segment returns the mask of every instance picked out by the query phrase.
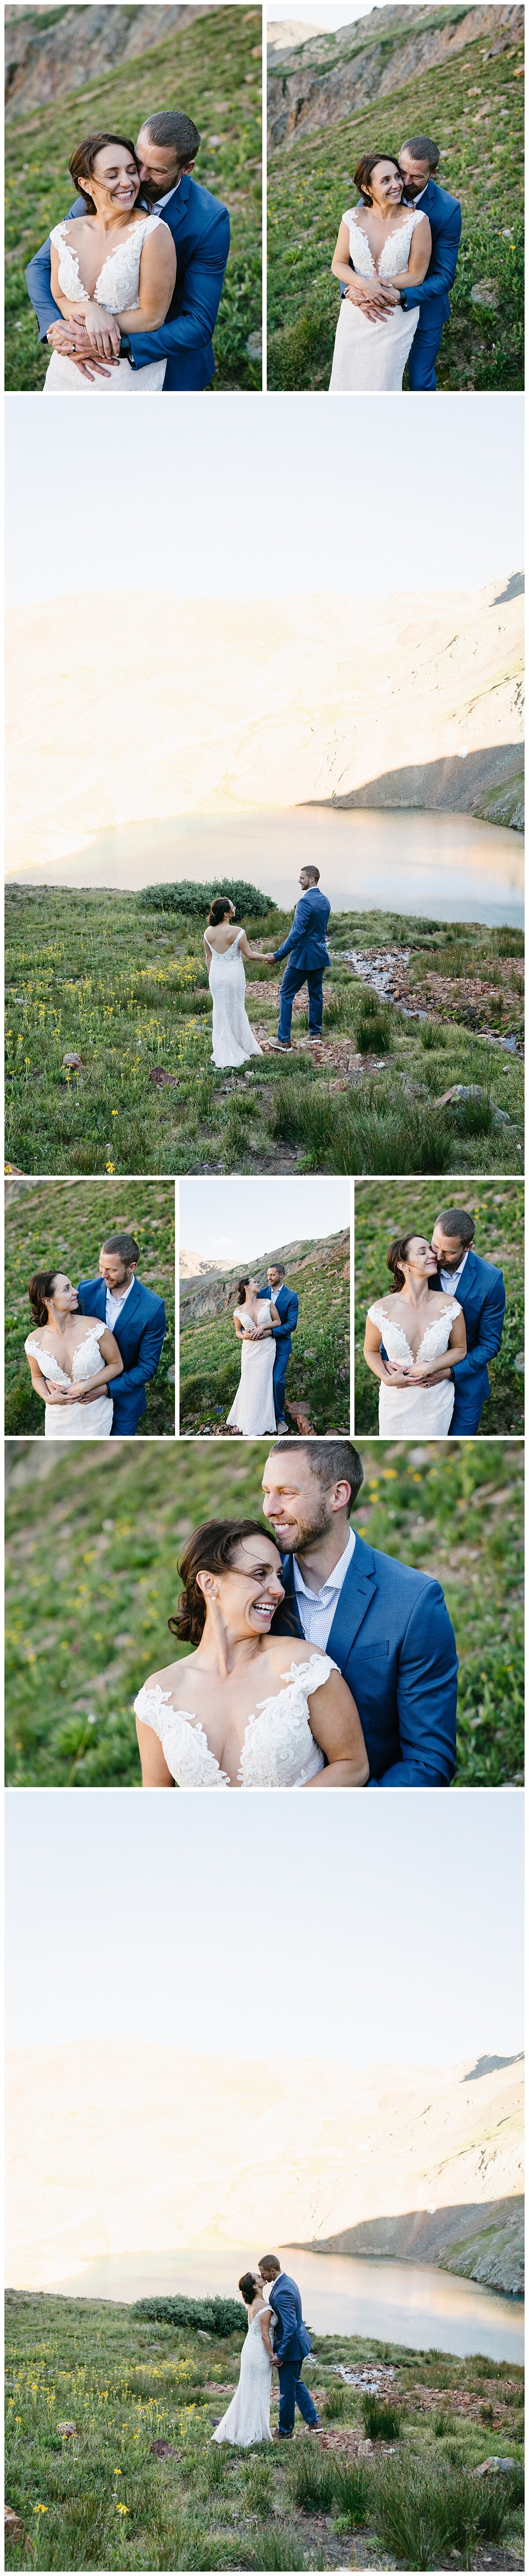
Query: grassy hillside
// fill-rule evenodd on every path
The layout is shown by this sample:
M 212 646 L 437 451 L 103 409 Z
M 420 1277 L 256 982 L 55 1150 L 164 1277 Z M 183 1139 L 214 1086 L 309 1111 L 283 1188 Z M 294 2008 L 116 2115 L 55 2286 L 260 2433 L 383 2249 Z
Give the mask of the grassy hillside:
M 110 1232 L 133 1231 L 140 1246 L 138 1273 L 145 1286 L 165 1299 L 167 1329 L 157 1375 L 146 1388 L 147 1409 L 138 1427 L 138 1436 L 174 1435 L 175 1413 L 174 1374 L 175 1227 L 174 1185 L 150 1180 L 134 1182 L 108 1178 L 75 1183 L 49 1179 L 11 1198 L 8 1185 L 5 1238 L 5 1432 L 12 1435 L 31 1434 L 44 1436 L 44 1406 L 32 1388 L 24 1344 L 31 1322 L 26 1283 L 37 1268 L 60 1268 L 73 1278 L 97 1276 L 101 1243 Z
M 122 67 L 63 100 L 61 107 L 45 105 L 17 118 L 8 126 L 5 146 L 7 189 L 6 385 L 9 390 L 41 390 L 49 360 L 48 346 L 39 348 L 36 320 L 26 292 L 25 267 L 53 224 L 63 216 L 74 195 L 67 167 L 73 148 L 87 133 L 117 127 L 134 141 L 148 110 L 181 106 L 195 120 L 204 139 L 196 166 L 196 179 L 229 207 L 232 226 L 231 249 L 215 335 L 216 388 L 260 389 L 261 365 L 248 351 L 248 338 L 261 328 L 261 12 L 222 5 Z
M 7 2503 L 19 2519 L 18 2537 L 7 2545 L 6 2566 L 38 2568 L 300 2569 L 342 2567 L 523 2567 L 522 2369 L 477 2355 L 468 2360 L 350 2337 L 317 2337 L 304 2374 L 317 2399 L 324 2434 L 308 2441 L 297 2417 L 294 2443 L 240 2450 L 211 2447 L 211 2435 L 236 2385 L 245 2317 L 241 2304 L 241 2330 L 225 2337 L 143 2316 L 126 2305 L 7 2293 Z M 379 2367 L 382 2398 L 378 2402 L 340 2383 L 334 2372 L 338 2362 Z M 474 2477 L 475 2469 L 499 2452 L 513 2463 L 510 2475 Z M 271 2426 L 278 2425 L 277 2375 L 272 2376 Z M 64 2420 L 76 2430 L 60 2438 Z
M 331 914 L 332 973 L 324 985 L 324 1053 L 316 1063 L 306 1043 L 306 996 L 293 1014 L 294 1053 L 287 1060 L 266 1052 L 235 1072 L 214 1072 L 211 1063 L 211 1004 L 204 961 L 200 917 L 158 914 L 133 895 L 12 886 L 6 897 L 7 1027 L 6 1149 L 10 1161 L 25 1171 L 79 1173 L 317 1170 L 340 1173 L 519 1172 L 523 1148 L 523 1068 L 520 1057 L 485 1042 L 484 1028 L 519 1036 L 523 1024 L 520 972 L 522 932 L 451 924 L 381 912 Z M 411 947 L 414 1005 L 426 999 L 427 1021 L 407 1020 L 393 1007 L 381 1009 L 346 960 L 353 946 L 379 955 L 397 942 Z M 276 1030 L 280 971 L 256 964 L 248 968 L 249 1017 L 264 1042 Z M 278 944 L 292 917 L 271 907 L 268 919 L 244 917 L 251 941 Z M 439 1110 L 435 1102 L 453 1083 L 478 1087 L 481 1094 Z M 472 967 L 473 1007 L 462 999 L 462 981 Z M 78 1076 L 63 1065 L 70 1051 L 83 1057 Z M 362 1057 L 361 1078 L 350 1080 L 350 1061 L 355 1052 Z M 159 1086 L 149 1078 L 160 1066 L 174 1079 Z
M 349 1242 L 336 1238 L 327 1244 L 306 1245 L 302 1260 L 288 1264 L 288 1286 L 299 1295 L 300 1311 L 287 1372 L 287 1418 L 293 1431 L 300 1427 L 290 1409 L 299 1405 L 315 1432 L 350 1431 L 349 1355 Z M 180 1432 L 222 1431 L 239 1383 L 241 1354 L 232 1322 L 236 1291 L 226 1311 L 212 1319 L 194 1319 L 180 1334 Z
M 10 1785 L 138 1785 L 139 1773 L 132 1701 L 144 1679 L 176 1651 L 166 1626 L 176 1604 L 178 1550 L 194 1526 L 212 1515 L 259 1515 L 262 1507 L 261 1478 L 269 1441 L 149 1445 L 141 1449 L 112 1440 L 100 1449 L 38 1452 L 46 1476 L 35 1479 L 35 1449 L 22 1444 L 11 1458 L 12 1482 L 7 1511 L 7 1779 Z M 376 1442 L 361 1446 L 365 1480 L 354 1522 L 372 1545 L 440 1578 L 454 1625 L 460 1662 L 458 1784 L 492 1786 L 521 1779 L 523 1756 L 523 1446 L 519 1444 L 453 1441 L 421 1448 Z
M 355 1434 L 378 1431 L 378 1383 L 362 1358 L 367 1307 L 392 1287 L 385 1260 L 391 1236 L 412 1228 L 429 1239 L 441 1207 L 453 1204 L 467 1208 L 474 1218 L 476 1229 L 474 1248 L 482 1258 L 503 1270 L 507 1300 L 501 1347 L 496 1359 L 489 1364 L 491 1395 L 481 1414 L 481 1435 L 524 1435 L 524 1378 L 514 1365 L 524 1349 L 524 1183 L 475 1181 L 474 1185 L 444 1183 L 442 1194 L 429 1182 L 410 1188 L 409 1183 L 358 1181 L 355 1191 Z
M 275 389 L 328 388 L 339 305 L 338 288 L 329 273 L 341 215 L 354 198 L 351 173 L 362 152 L 375 146 L 397 154 L 406 134 L 421 131 L 432 135 L 442 149 L 438 181 L 462 203 L 463 231 L 449 324 L 445 327 L 437 370 L 438 386 L 447 390 L 523 389 L 523 81 L 515 76 L 523 62 L 522 47 L 485 59 L 481 44 L 475 40 L 449 62 L 426 72 L 419 70 L 404 86 L 395 88 L 371 104 L 310 132 L 301 126 L 294 142 L 270 153 L 268 173 L 268 384 Z M 496 301 L 491 308 L 471 303 L 471 289 L 482 280 L 492 281 Z M 397 61 L 400 38 L 387 31 L 384 67 L 393 47 Z

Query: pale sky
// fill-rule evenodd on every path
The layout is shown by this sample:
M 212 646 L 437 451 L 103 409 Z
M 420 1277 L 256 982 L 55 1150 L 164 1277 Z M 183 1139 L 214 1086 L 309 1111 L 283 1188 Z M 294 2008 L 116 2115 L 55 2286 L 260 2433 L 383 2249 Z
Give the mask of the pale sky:
M 517 1791 L 314 1793 L 294 1799 L 267 1792 L 221 1799 L 124 1791 L 29 1791 L 7 1792 L 8 2046 L 21 2048 L 100 2038 L 160 2042 L 184 2052 L 255 2058 L 263 2037 L 279 2058 L 324 2056 L 350 2064 L 453 2064 L 485 2053 L 514 2054 L 522 2047 L 523 1796 Z
M 93 647 L 97 654 L 97 600 L 102 593 L 133 591 L 182 598 L 236 599 L 338 593 L 358 599 L 413 592 L 474 590 L 519 569 L 522 558 L 523 395 L 442 395 L 428 406 L 361 396 L 327 402 L 323 396 L 244 396 L 233 394 L 158 403 L 155 442 L 146 426 L 154 417 L 143 402 L 77 404 L 74 437 L 68 401 L 46 403 L 11 394 L 6 407 L 7 486 L 10 496 L 6 543 L 7 598 L 10 605 L 95 593 Z M 149 653 L 149 607 L 138 625 L 138 652 Z M 116 647 L 118 654 L 123 607 L 116 604 Z M 72 623 L 72 669 L 75 664 L 75 629 Z
M 320 9 L 302 6 L 302 0 L 299 7 L 288 5 L 288 0 L 269 0 L 266 15 L 268 23 L 274 20 L 289 24 L 293 19 L 298 19 L 302 25 L 310 24 L 316 32 L 332 32 L 345 25 L 352 24 L 359 18 L 373 10 L 373 0 L 356 0 L 356 5 L 345 7 L 324 6 Z
M 228 1268 L 234 1263 L 265 1257 L 268 1248 L 277 1250 L 300 1237 L 316 1238 L 336 1233 L 350 1223 L 350 1186 L 348 1181 L 301 1178 L 294 1179 L 236 1178 L 180 1180 L 180 1246 Z

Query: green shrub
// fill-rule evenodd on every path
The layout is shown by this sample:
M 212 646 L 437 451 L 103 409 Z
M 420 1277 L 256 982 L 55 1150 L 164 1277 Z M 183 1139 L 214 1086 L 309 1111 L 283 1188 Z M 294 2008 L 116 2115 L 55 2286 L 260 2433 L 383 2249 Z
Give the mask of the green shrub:
M 234 904 L 240 916 L 244 911 L 257 919 L 263 919 L 276 912 L 277 908 L 259 889 L 243 879 L 225 877 L 221 880 L 195 882 L 183 878 L 176 882 L 161 883 L 142 889 L 135 899 L 140 910 L 187 915 L 192 918 L 198 915 L 202 916 L 216 898 L 226 896 Z
M 335 2487 L 335 2461 L 329 2454 L 321 2451 L 315 2441 L 300 2446 L 293 2458 L 291 2470 L 291 2485 L 293 2498 L 299 2509 L 309 2512 L 328 2512 L 332 2505 Z
M 338 2454 L 335 2460 L 334 2493 L 341 2523 L 345 2528 L 364 2527 L 371 2518 L 372 2504 L 372 2476 L 363 2462 L 342 2460 Z
M 381 2439 L 388 2443 L 396 2440 L 400 2437 L 403 2419 L 402 2409 L 393 2404 L 387 2403 L 370 2394 L 366 2394 L 361 2400 L 361 2409 L 366 2435 L 372 2440 Z
M 200 2300 L 195 2300 L 179 2294 L 172 2296 L 145 2298 L 132 2304 L 131 2315 L 185 2327 L 206 2329 L 223 2339 L 246 2329 L 246 2314 L 242 2302 L 214 2296 Z

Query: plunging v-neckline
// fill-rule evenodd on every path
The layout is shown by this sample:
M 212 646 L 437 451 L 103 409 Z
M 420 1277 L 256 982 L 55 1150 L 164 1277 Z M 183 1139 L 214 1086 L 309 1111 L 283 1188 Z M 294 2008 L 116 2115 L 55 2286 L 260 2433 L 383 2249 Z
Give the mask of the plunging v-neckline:
M 397 236 L 399 230 L 406 230 L 406 215 L 404 222 L 392 230 L 390 229 L 382 245 L 377 259 L 374 259 L 366 228 L 360 225 L 356 216 L 354 219 L 355 227 L 365 240 L 371 264 L 372 274 L 380 280 L 380 273 L 379 262 L 382 258 L 388 243 Z M 406 212 L 409 213 L 409 207 Z

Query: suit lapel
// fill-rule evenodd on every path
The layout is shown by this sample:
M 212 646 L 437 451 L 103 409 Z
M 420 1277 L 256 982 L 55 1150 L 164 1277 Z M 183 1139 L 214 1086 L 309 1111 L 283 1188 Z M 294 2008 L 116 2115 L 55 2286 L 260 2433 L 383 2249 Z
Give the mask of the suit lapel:
M 477 1262 L 476 1257 L 471 1249 L 467 1259 L 461 1281 L 454 1291 L 454 1295 L 464 1312 L 466 1308 L 472 1305 L 477 1289 Z
M 135 1278 L 133 1286 L 124 1306 L 121 1318 L 117 1319 L 113 1329 L 115 1338 L 120 1349 L 122 1338 L 127 1334 L 129 1323 L 138 1320 L 138 1308 L 142 1294 L 141 1284 Z
M 354 1555 L 342 1586 L 327 1644 L 327 1652 L 343 1671 L 356 1636 L 368 1609 L 376 1594 L 377 1584 L 372 1551 L 356 1533 Z
M 162 220 L 169 221 L 169 228 L 174 235 L 180 230 L 186 218 L 188 212 L 191 183 L 190 174 L 184 174 L 168 205 L 162 212 Z

